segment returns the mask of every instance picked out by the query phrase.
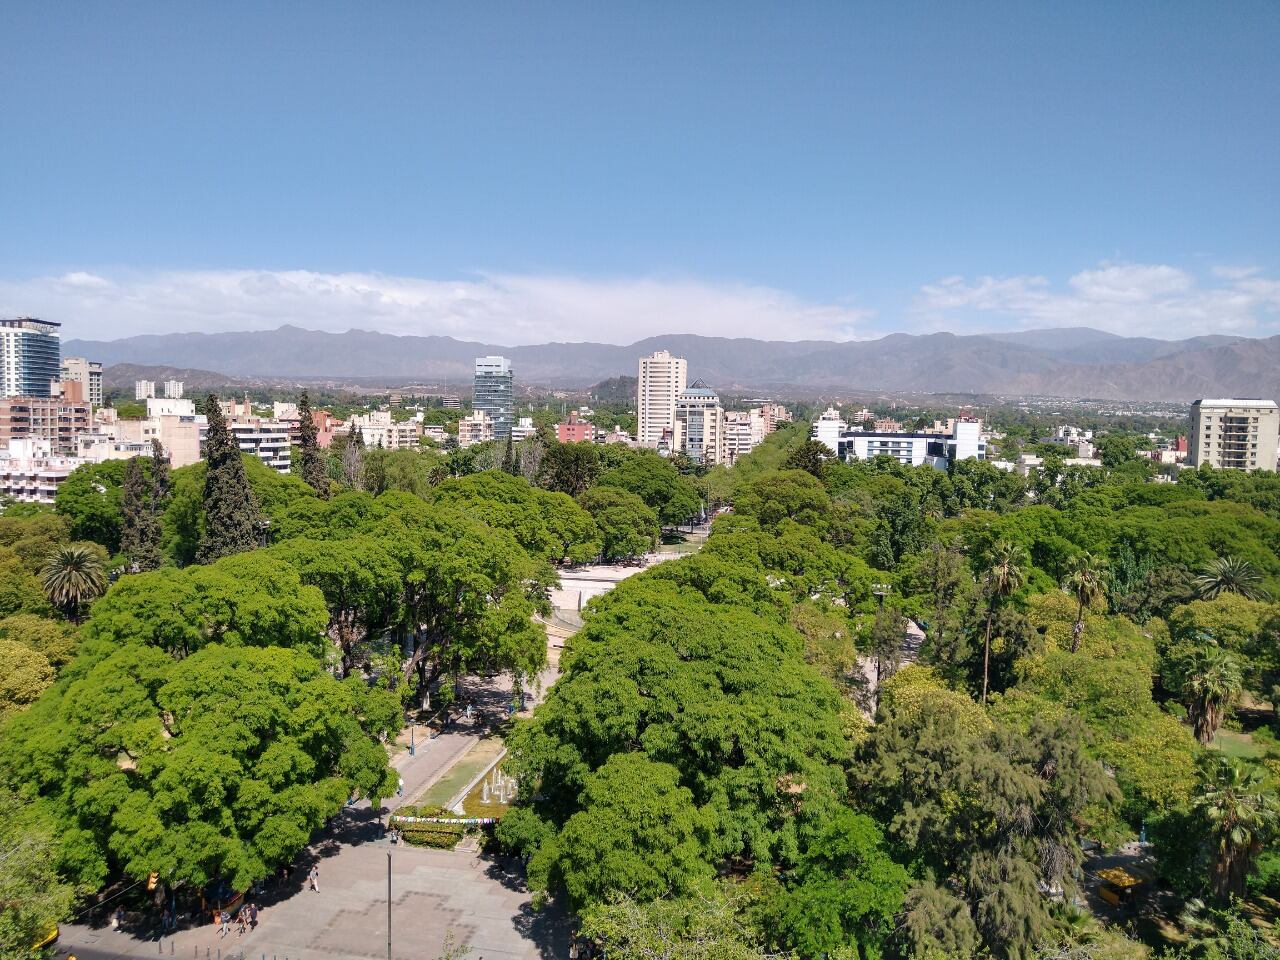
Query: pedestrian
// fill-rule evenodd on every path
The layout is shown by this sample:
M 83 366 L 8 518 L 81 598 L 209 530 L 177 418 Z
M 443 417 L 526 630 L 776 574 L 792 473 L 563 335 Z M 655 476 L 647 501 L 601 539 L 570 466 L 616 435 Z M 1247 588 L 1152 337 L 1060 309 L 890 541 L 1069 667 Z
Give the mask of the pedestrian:
M 112 929 L 117 931 L 121 929 L 123 925 L 125 917 L 125 914 L 122 906 L 118 906 L 112 917 Z
M 246 910 L 242 908 L 237 914 L 237 937 L 243 936 L 247 929 L 247 914 Z
M 161 916 L 161 922 L 162 932 L 168 932 L 172 923 L 172 919 L 170 911 L 168 907 L 165 907 Z
M 398 781 L 398 796 L 403 797 L 404 793 L 404 789 L 405 783 L 403 777 L 401 776 Z
M 251 903 L 248 908 L 249 916 L 249 926 L 250 930 L 256 929 L 258 918 L 258 909 L 255 903 Z
M 229 932 L 230 926 L 230 914 L 224 909 L 219 912 L 220 930 L 220 936 L 224 937 Z
M 318 892 L 318 865 L 312 865 L 308 874 L 309 883 L 312 890 Z

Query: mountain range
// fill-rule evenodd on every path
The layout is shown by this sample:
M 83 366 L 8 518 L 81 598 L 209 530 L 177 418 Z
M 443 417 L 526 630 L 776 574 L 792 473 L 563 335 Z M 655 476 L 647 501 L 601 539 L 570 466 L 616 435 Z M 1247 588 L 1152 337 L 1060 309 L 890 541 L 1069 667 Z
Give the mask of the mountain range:
M 970 393 L 1177 401 L 1203 396 L 1280 396 L 1280 335 L 1264 339 L 1212 335 L 1173 341 L 1122 336 L 1090 328 L 1059 328 L 996 334 L 892 334 L 879 339 L 842 342 L 732 339 L 683 334 L 650 338 L 625 346 L 596 343 L 554 343 L 509 347 L 438 336 L 397 336 L 361 330 L 333 333 L 283 326 L 270 331 L 144 335 L 109 341 L 69 340 L 62 347 L 65 356 L 84 356 L 110 365 L 135 364 L 214 370 L 233 377 L 303 380 L 347 378 L 392 386 L 412 383 L 461 384 L 471 381 L 474 357 L 495 354 L 511 357 L 519 383 L 577 389 L 620 374 L 634 374 L 638 358 L 661 348 L 688 359 L 689 379 L 699 377 L 723 392 L 792 390 L 810 393 L 874 390 L 895 392 Z

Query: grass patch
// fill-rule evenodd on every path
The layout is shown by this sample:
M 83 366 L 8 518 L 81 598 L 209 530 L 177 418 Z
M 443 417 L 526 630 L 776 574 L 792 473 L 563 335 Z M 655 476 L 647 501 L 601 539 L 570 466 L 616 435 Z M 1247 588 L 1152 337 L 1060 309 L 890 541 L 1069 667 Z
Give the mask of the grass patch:
M 1265 750 L 1255 743 L 1249 734 L 1225 730 L 1219 730 L 1211 746 L 1230 758 L 1241 759 L 1258 759 L 1265 755 Z
M 499 737 L 489 737 L 480 741 L 469 751 L 439 780 L 413 801 L 419 806 L 444 806 L 466 787 L 469 782 L 487 768 L 502 751 L 503 743 Z

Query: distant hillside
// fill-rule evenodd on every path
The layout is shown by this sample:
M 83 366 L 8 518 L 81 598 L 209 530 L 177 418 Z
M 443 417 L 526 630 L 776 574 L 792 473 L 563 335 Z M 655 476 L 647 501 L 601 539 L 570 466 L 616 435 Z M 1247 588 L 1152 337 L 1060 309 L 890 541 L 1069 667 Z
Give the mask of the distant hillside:
M 132 392 L 136 381 L 142 379 L 151 380 L 158 385 L 167 380 L 178 380 L 183 382 L 187 391 L 200 390 L 239 384 L 238 378 L 211 371 L 193 368 L 129 363 L 119 363 L 103 368 L 103 384 L 105 390 L 126 390 Z
M 687 359 L 690 377 L 700 377 L 722 391 L 838 390 L 1046 395 L 1116 399 L 1181 400 L 1207 395 L 1280 396 L 1280 336 L 1266 339 L 1214 336 L 1175 341 L 1123 337 L 1083 327 L 988 335 L 894 334 L 876 340 L 847 342 L 734 340 L 685 334 L 651 338 L 626 346 L 591 343 L 557 343 L 511 347 L 432 336 L 397 336 L 357 330 L 336 334 L 283 326 L 275 330 L 236 333 L 148 335 L 113 341 L 67 341 L 63 352 L 97 359 L 108 365 L 135 365 L 201 373 L 222 385 L 233 378 L 298 379 L 348 378 L 391 385 L 407 382 L 465 383 L 471 379 L 474 357 L 498 352 L 511 358 L 520 384 L 582 389 L 617 377 L 633 377 L 639 357 L 662 348 Z M 208 373 L 209 367 L 227 371 L 230 376 Z

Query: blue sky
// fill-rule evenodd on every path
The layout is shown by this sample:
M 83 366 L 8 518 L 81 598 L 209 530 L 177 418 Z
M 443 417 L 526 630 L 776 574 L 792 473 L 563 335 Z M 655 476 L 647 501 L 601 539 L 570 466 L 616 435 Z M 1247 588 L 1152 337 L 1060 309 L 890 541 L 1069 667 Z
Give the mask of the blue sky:
M 114 336 L 171 329 L 235 329 L 279 324 L 462 335 L 508 343 L 570 338 L 624 341 L 656 332 L 852 337 L 897 330 L 982 330 L 1084 324 L 1156 336 L 1280 331 L 1280 3 L 1262 2 L 942 3 L 24 3 L 0 5 L 0 212 L 0 311 L 62 319 L 70 335 Z

